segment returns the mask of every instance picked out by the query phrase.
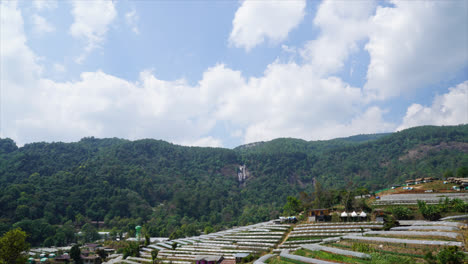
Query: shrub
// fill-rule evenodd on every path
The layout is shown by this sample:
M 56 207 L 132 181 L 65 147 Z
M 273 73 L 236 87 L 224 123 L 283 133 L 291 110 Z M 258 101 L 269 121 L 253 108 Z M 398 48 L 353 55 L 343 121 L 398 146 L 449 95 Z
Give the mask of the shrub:
M 396 263 L 401 264 L 410 264 L 414 263 L 414 259 L 407 257 L 397 256 L 391 255 L 387 255 L 375 253 L 371 254 L 372 257 L 371 262 L 373 264 L 392 264 Z
M 331 217 L 331 221 L 334 222 L 339 222 L 341 221 L 340 217 L 337 213 L 333 213 Z
M 399 226 L 399 222 L 396 220 L 394 216 L 390 215 L 385 215 L 384 218 L 384 224 L 383 229 L 387 231 L 389 230 L 393 227 L 395 227 Z
M 390 211 L 398 220 L 408 220 L 412 218 L 413 217 L 413 213 L 412 210 L 407 207 L 403 206 L 395 206 L 397 207 L 393 207 Z
M 139 247 L 139 243 L 131 241 L 129 241 L 127 247 L 123 248 L 123 258 L 125 259 L 129 256 L 135 257 L 139 257 L 140 256 Z
M 363 243 L 353 243 L 352 246 L 352 250 L 364 253 L 369 253 L 373 251 L 369 244 Z
M 426 202 L 422 201 L 418 201 L 418 206 L 419 210 L 425 219 L 432 221 L 434 221 L 440 219 L 441 215 L 441 211 L 439 206 L 433 205 L 427 205 Z
M 468 211 L 468 203 L 460 199 L 456 198 L 452 200 L 451 199 L 450 204 L 453 209 L 454 210 L 458 212 L 464 212 Z
M 454 246 L 448 246 L 450 247 L 446 247 L 439 251 L 437 255 L 435 257 L 431 252 L 427 252 L 424 258 L 427 264 L 460 264 L 464 263 L 464 253 L 460 251 L 458 247 Z
M 464 253 L 460 251 L 458 247 L 454 246 L 450 246 L 441 250 L 436 256 L 438 263 L 451 264 L 462 264 L 464 260 Z

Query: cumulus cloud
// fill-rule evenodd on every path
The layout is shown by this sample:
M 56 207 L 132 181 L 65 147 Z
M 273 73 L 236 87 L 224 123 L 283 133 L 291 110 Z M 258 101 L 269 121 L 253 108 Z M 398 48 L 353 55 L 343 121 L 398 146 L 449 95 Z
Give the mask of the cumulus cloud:
M 75 60 L 79 63 L 82 63 L 89 53 L 95 49 L 101 46 L 105 39 L 106 34 L 110 25 L 117 15 L 117 12 L 113 1 L 100 0 L 92 1 L 79 1 L 73 1 L 72 14 L 74 18 L 74 22 L 70 28 L 70 34 L 76 38 L 85 41 L 86 45 L 83 53 Z
M 55 27 L 51 24 L 43 17 L 39 15 L 35 14 L 31 17 L 34 29 L 33 30 L 38 34 L 49 33 L 55 31 Z
M 139 34 L 140 33 L 139 30 L 137 23 L 138 23 L 139 17 L 134 8 L 133 10 L 125 14 L 125 20 L 127 24 L 135 34 Z
M 468 62 L 468 19 L 467 15 L 468 1 L 392 1 L 395 7 L 377 7 L 376 15 L 372 18 L 370 27 L 369 42 L 366 46 L 370 56 L 370 63 L 368 69 L 365 89 L 372 98 L 384 99 L 400 95 L 406 92 L 424 87 L 438 82 L 442 79 L 448 78 Z
M 233 28 L 229 38 L 230 43 L 237 47 L 243 47 L 248 51 L 254 47 L 262 43 L 267 39 L 276 42 L 282 41 L 287 38 L 289 32 L 297 26 L 302 20 L 305 14 L 306 0 L 282 1 L 259 1 L 245 0 L 236 12 L 233 22 Z
M 211 136 L 207 136 L 209 137 L 204 137 L 196 140 L 194 141 L 184 141 L 180 142 L 181 145 L 190 146 L 210 147 L 223 147 L 222 141 L 219 139 L 215 138 Z
M 321 33 L 317 39 L 309 41 L 301 51 L 302 56 L 311 64 L 315 67 L 316 72 L 322 74 L 330 74 L 340 70 L 343 66 L 345 61 L 351 53 L 359 50 L 358 46 L 358 42 L 367 38 L 369 30 L 369 18 L 374 12 L 377 4 L 373 1 L 356 1 L 346 6 L 342 1 L 326 0 L 321 3 L 314 19 L 314 25 L 320 29 Z
M 340 78 L 332 75 L 357 48 L 358 42 L 375 33 L 371 27 L 375 5 L 360 1 L 348 14 L 332 0 L 321 3 L 314 23 L 322 30 L 317 40 L 308 43 L 304 49 L 305 63 L 273 61 L 260 76 L 250 77 L 223 64 L 218 64 L 205 70 L 198 83 L 190 84 L 183 80 L 167 81 L 159 79 L 152 71 L 142 71 L 137 81 L 129 81 L 102 71 L 84 72 L 75 80 L 64 82 L 52 80 L 42 76 L 42 68 L 36 56 L 26 44 L 21 13 L 16 7 L 16 2 L 3 1 L 1 11 L 0 51 L 2 96 L 0 106 L 0 135 L 11 137 L 21 144 L 36 141 L 75 141 L 85 136 L 130 138 L 156 138 L 187 145 L 210 146 L 222 146 L 225 139 L 213 136 L 213 131 L 222 126 L 230 136 L 245 143 L 282 137 L 296 137 L 308 140 L 347 136 L 352 134 L 394 131 L 397 125 L 384 119 L 389 110 L 376 105 L 379 101 L 367 101 L 365 97 L 372 89 L 352 86 Z M 435 98 L 432 106 L 412 105 L 398 129 L 421 124 L 455 124 L 467 122 L 467 81 L 453 88 L 448 93 Z M 114 18 L 92 18 L 84 15 L 80 20 L 76 15 L 74 25 L 80 21 L 80 26 L 72 26 L 74 36 L 90 42 L 94 48 L 103 43 L 108 25 Z M 330 61 L 323 55 L 315 52 L 311 47 L 331 56 L 336 53 L 336 59 Z M 367 49 L 377 49 L 377 43 L 371 40 Z M 342 45 L 334 45 L 332 40 L 343 41 Z M 370 52 L 372 62 L 376 55 Z M 61 67 L 57 64 L 56 70 L 60 73 Z
M 449 88 L 449 92 L 442 95 L 436 96 L 431 106 L 423 106 L 419 104 L 412 104 L 408 109 L 402 123 L 397 129 L 400 130 L 415 126 L 428 125 L 455 125 L 468 123 L 468 80 L 454 87 Z
M 133 82 L 99 71 L 82 73 L 78 81 L 58 82 L 42 77 L 35 56 L 26 45 L 19 11 L 13 8 L 7 10 L 10 15 L 1 19 L 9 19 L 1 27 L 15 31 L 2 40 L 2 64 L 10 60 L 9 74 L 2 74 L 2 82 L 8 82 L 5 94 L 2 98 L 2 133 L 15 139 L 21 144 L 27 142 L 49 140 L 73 141 L 85 136 L 136 138 L 159 138 L 181 144 L 211 146 L 220 146 L 224 143 L 210 134 L 217 124 L 228 127 L 236 137 L 242 137 L 243 143 L 283 136 L 290 136 L 308 139 L 327 138 L 344 133 L 342 128 L 359 130 L 363 123 L 358 120 L 372 120 L 375 127 L 365 127 L 367 133 L 383 128 L 379 124 L 379 110 L 372 110 L 368 115 L 361 100 L 362 96 L 361 89 L 349 85 L 336 77 L 323 78 L 315 74 L 312 66 L 275 62 L 269 65 L 262 76 L 247 78 L 240 72 L 231 69 L 222 64 L 207 69 L 198 83 L 192 86 L 182 80 L 166 81 L 159 79 L 150 71 L 142 71 L 138 81 Z M 26 65 L 34 73 L 26 83 L 21 73 Z M 25 65 L 14 63 L 16 53 L 23 54 Z M 21 39 L 20 46 L 4 45 L 11 40 Z M 3 52 L 4 47 L 15 49 L 10 52 Z
M 314 68 L 308 65 L 300 65 L 293 63 L 284 64 L 276 62 L 268 66 L 262 77 L 245 79 L 239 72 L 228 69 L 220 65 L 206 72 L 201 83 L 211 89 L 212 97 L 207 97 L 217 104 L 213 114 L 217 121 L 227 122 L 230 126 L 238 129 L 233 129 L 236 136 L 242 136 L 243 143 L 273 139 L 279 137 L 296 137 L 310 140 L 315 139 L 327 139 L 337 136 L 349 135 L 350 131 L 361 133 L 383 132 L 396 126 L 385 123 L 382 118 L 382 111 L 377 107 L 366 108 L 363 103 L 361 89 L 352 86 L 335 77 L 321 78 L 314 73 Z M 368 125 L 364 126 L 362 120 L 369 121 Z M 223 83 L 224 79 L 229 81 Z

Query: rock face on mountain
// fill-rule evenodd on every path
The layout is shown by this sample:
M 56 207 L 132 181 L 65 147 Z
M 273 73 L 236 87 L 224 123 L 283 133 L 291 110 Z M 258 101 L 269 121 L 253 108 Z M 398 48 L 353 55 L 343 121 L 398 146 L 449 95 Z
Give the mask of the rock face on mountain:
M 237 176 L 238 174 L 238 179 L 239 183 L 242 183 L 246 181 L 250 174 L 247 170 L 245 163 L 244 165 L 239 166 Z
M 421 144 L 416 147 L 411 149 L 404 155 L 399 158 L 400 161 L 413 160 L 417 160 L 422 158 L 430 154 L 446 150 L 453 150 L 458 151 L 464 153 L 468 153 L 468 143 L 464 142 L 441 142 L 440 144 L 432 145 Z

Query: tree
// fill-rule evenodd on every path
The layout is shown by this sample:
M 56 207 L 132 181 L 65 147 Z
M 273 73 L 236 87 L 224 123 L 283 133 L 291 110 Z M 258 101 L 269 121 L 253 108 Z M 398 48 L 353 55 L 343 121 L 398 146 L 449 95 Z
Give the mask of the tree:
M 139 244 L 139 243 L 131 241 L 132 242 L 128 242 L 128 246 L 123 249 L 123 258 L 125 259 L 129 256 L 135 257 L 139 257 L 140 256 L 139 249 L 140 251 Z
M 150 240 L 150 236 L 147 234 L 145 234 L 145 246 L 147 246 L 151 243 Z
M 157 249 L 155 249 L 151 251 L 152 263 L 154 264 L 156 259 L 159 252 Z
M 83 240 L 86 242 L 92 242 L 99 239 L 100 238 L 99 234 L 94 226 L 88 223 L 86 223 L 82 228 L 81 230 L 83 234 Z
M 205 227 L 204 232 L 206 234 L 208 234 L 214 232 L 214 231 L 213 227 L 208 225 L 208 226 Z
M 101 261 L 105 261 L 105 259 L 106 259 L 108 255 L 106 251 L 103 249 L 98 249 L 96 252 L 99 256 L 101 259 Z
M 75 263 L 80 264 L 82 263 L 81 255 L 81 251 L 79 246 L 78 245 L 74 245 L 70 250 L 70 257 L 73 259 Z
M 0 239 L 0 263 L 16 264 L 17 263 L 25 263 L 27 260 L 27 256 L 22 253 L 27 252 L 30 246 L 26 241 L 27 234 L 19 228 L 8 231 Z
M 418 201 L 418 206 L 419 210 L 425 219 L 432 221 L 438 220 L 441 216 L 441 211 L 439 207 L 435 205 L 427 205 L 426 202 L 422 201 Z
M 457 177 L 460 178 L 464 178 L 468 177 L 468 167 L 464 166 L 457 169 Z
M 172 249 L 175 250 L 176 249 L 178 244 L 176 243 L 178 242 L 173 242 L 172 245 Z
M 448 170 L 444 172 L 443 177 L 445 179 L 447 179 L 451 177 L 454 177 L 453 172 L 450 170 Z
M 284 206 L 284 213 L 287 215 L 294 215 L 302 210 L 302 205 L 300 200 L 295 197 L 291 196 L 288 196 L 287 198 L 287 202 Z
M 413 213 L 411 209 L 407 207 L 403 206 L 397 206 L 392 208 L 391 207 L 390 212 L 399 220 L 408 220 L 412 218 L 412 215 Z

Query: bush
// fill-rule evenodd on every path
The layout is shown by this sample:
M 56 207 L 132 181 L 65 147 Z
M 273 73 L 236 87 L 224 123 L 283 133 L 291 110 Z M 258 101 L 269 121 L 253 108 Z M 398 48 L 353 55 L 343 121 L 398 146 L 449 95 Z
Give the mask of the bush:
M 468 211 L 468 203 L 460 199 L 456 198 L 450 201 L 450 205 L 453 209 L 454 210 L 458 212 L 464 212 Z
M 408 220 L 412 218 L 413 217 L 413 213 L 412 210 L 407 207 L 403 206 L 397 206 L 392 208 L 391 207 L 390 211 L 395 217 L 396 219 L 401 220 Z
M 464 253 L 460 251 L 458 247 L 454 246 L 443 248 L 436 256 L 438 263 L 451 264 L 459 264 L 464 263 Z
M 352 250 L 364 253 L 369 253 L 373 251 L 369 244 L 363 243 L 353 243 L 352 246 Z
M 399 226 L 399 222 L 396 220 L 394 216 L 386 215 L 384 217 L 384 224 L 383 229 L 386 231 L 390 230 L 392 227 L 396 227 Z
M 450 247 L 446 247 L 439 251 L 437 255 L 435 257 L 431 252 L 427 252 L 424 258 L 427 264 L 460 264 L 464 263 L 464 253 L 460 251 L 458 247 L 454 246 L 448 246 Z
M 441 215 L 441 211 L 439 206 L 433 205 L 427 205 L 426 202 L 422 201 L 418 201 L 418 206 L 419 210 L 425 219 L 432 221 L 434 221 L 440 219 Z
M 140 257 L 140 250 L 139 243 L 131 241 L 130 241 L 126 247 L 124 248 L 123 249 L 123 258 L 125 259 L 129 256 L 136 257 Z
M 416 263 L 413 261 L 415 260 L 408 257 L 397 256 L 391 255 L 386 255 L 375 253 L 371 254 L 372 257 L 371 262 L 373 264 L 392 264 L 396 263 L 401 264 L 409 264 Z

